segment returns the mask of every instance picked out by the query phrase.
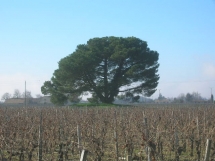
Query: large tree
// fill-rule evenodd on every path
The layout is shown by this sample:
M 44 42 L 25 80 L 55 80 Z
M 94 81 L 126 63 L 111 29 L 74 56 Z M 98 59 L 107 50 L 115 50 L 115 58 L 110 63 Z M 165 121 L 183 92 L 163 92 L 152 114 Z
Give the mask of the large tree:
M 112 36 L 112 37 L 95 38 L 91 39 L 85 44 L 78 45 L 76 51 L 59 61 L 59 68 L 53 72 L 53 76 L 50 81 L 46 81 L 41 88 L 42 93 L 46 95 L 51 95 L 51 101 L 56 104 L 62 104 L 72 95 L 81 95 L 81 93 L 88 91 L 97 96 L 101 102 L 108 103 L 112 103 L 119 92 L 129 92 L 133 94 L 143 94 L 150 97 L 156 90 L 157 84 L 158 86 L 159 75 L 157 74 L 159 65 L 158 60 L 159 55 L 158 52 L 150 50 L 147 45 L 147 42 L 134 37 L 129 37 L 125 38 Z

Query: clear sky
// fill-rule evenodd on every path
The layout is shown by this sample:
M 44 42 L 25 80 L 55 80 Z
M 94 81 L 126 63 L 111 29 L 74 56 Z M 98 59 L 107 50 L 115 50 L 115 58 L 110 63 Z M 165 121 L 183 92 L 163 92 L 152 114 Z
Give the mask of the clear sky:
M 160 65 L 159 70 L 160 79 L 157 92 L 152 97 L 157 99 L 159 90 L 166 97 L 177 97 L 180 93 L 195 92 L 201 93 L 202 97 L 210 98 L 211 89 L 215 95 L 215 0 L 149 0 L 89 0 L 37 0 L 33 1 L 21 0 L 0 0 L 0 97 L 7 92 L 13 94 L 14 90 L 17 89 L 24 93 L 24 82 L 27 81 L 27 90 L 31 91 L 32 95 L 41 94 L 40 88 L 45 80 L 50 80 L 55 69 L 57 69 L 59 60 L 64 57 L 75 51 L 77 45 L 86 43 L 91 38 L 109 36 L 116 36 L 125 37 L 134 36 L 148 42 L 149 48 L 158 52 Z

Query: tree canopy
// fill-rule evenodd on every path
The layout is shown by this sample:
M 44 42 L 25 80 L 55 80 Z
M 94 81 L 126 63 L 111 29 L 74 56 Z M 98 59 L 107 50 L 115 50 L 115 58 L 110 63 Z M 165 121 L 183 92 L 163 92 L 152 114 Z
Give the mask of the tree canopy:
M 42 93 L 46 95 L 51 95 L 51 101 L 56 104 L 62 104 L 73 96 L 79 96 L 84 92 L 88 92 L 93 93 L 94 96 L 98 97 L 101 102 L 106 103 L 112 103 L 117 95 L 121 92 L 129 92 L 133 94 L 142 94 L 146 96 L 151 96 L 156 90 L 157 84 L 158 86 L 159 75 L 157 74 L 159 65 L 158 61 L 159 57 L 158 52 L 149 49 L 147 42 L 135 37 L 129 37 L 125 38 L 112 36 L 112 37 L 95 38 L 91 39 L 85 44 L 78 45 L 75 51 L 59 61 L 59 68 L 55 70 L 50 81 L 46 81 L 41 88 Z
M 22 98 L 22 96 L 21 92 L 17 89 L 14 90 L 13 98 Z

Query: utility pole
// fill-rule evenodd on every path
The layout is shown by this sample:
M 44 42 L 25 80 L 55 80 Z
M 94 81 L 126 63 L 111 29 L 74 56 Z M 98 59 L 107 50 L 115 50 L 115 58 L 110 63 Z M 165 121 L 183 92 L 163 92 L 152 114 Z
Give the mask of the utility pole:
M 26 80 L 25 82 L 25 109 L 26 107 Z

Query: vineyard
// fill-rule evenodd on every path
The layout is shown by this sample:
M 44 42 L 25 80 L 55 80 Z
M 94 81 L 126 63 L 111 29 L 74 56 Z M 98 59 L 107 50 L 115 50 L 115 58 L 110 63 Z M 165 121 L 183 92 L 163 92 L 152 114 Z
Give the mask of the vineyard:
M 83 149 L 87 152 L 87 161 L 119 161 L 124 159 L 144 161 L 148 159 L 152 161 L 200 161 L 204 160 L 206 151 L 206 142 L 209 138 L 212 142 L 210 149 L 210 161 L 215 161 L 215 106 L 211 104 L 203 105 L 199 104 L 191 105 L 144 105 L 140 107 L 116 107 L 104 108 L 88 107 L 72 108 L 68 107 L 54 108 L 49 107 L 37 108 L 0 108 L 0 160 L 24 161 L 76 161 L 80 160 L 80 155 Z

